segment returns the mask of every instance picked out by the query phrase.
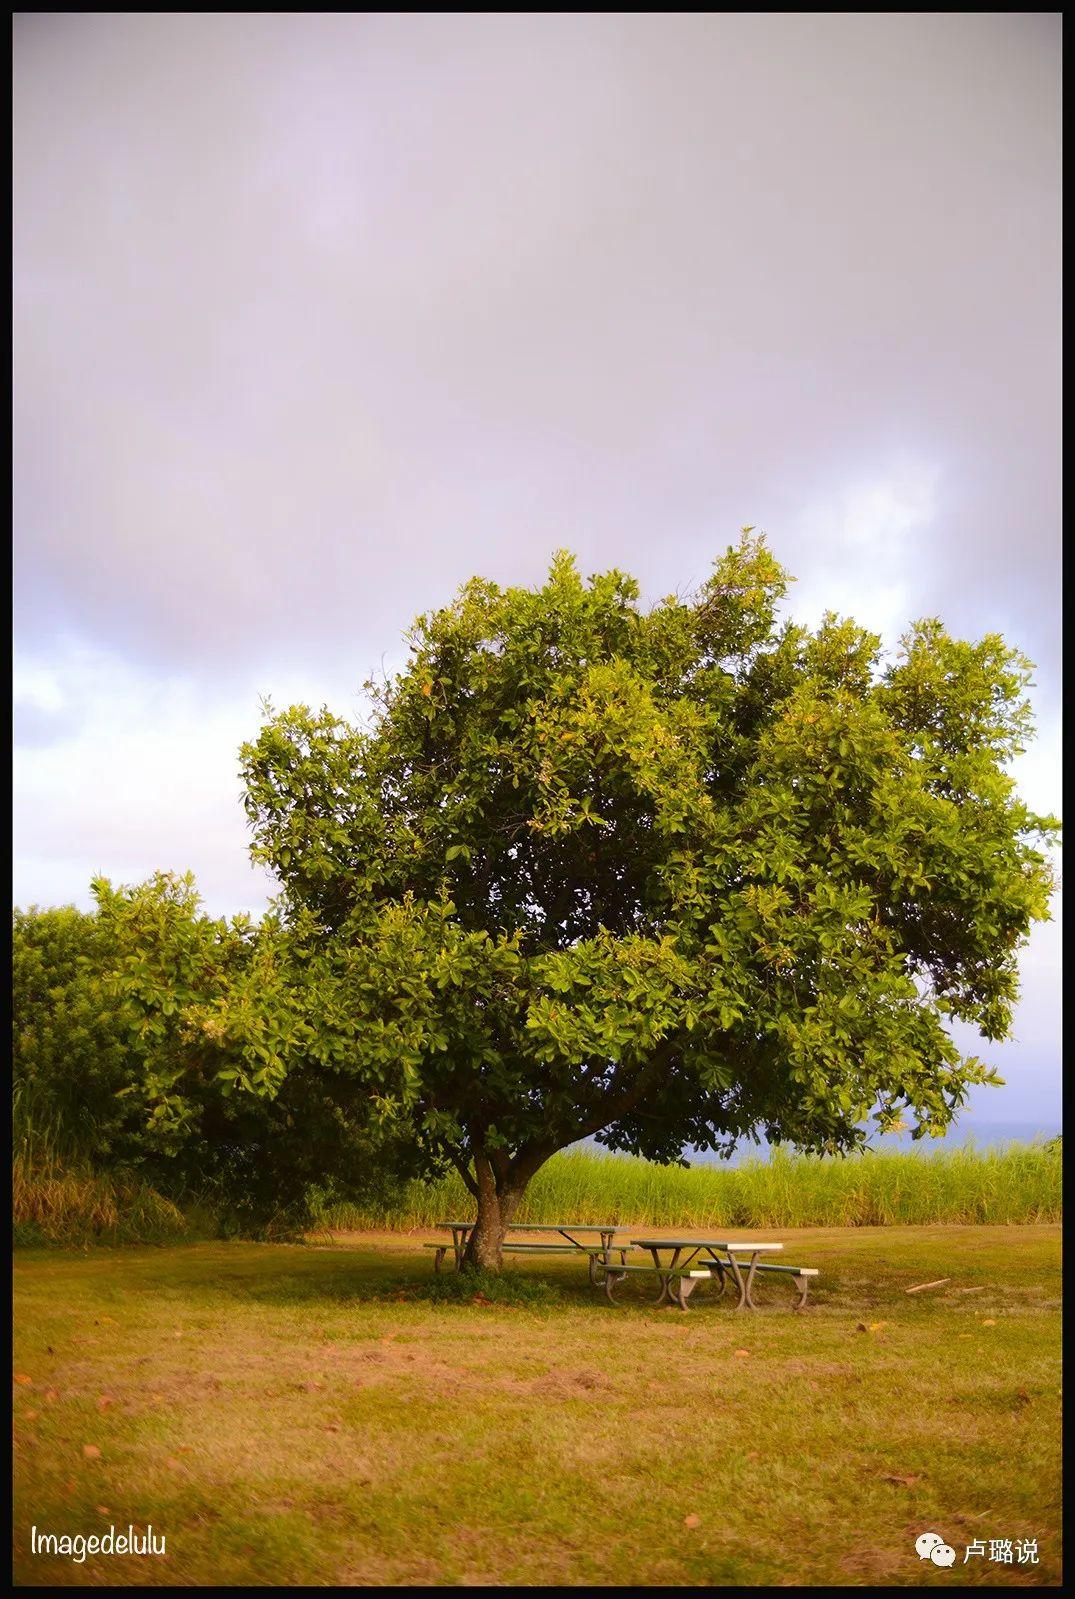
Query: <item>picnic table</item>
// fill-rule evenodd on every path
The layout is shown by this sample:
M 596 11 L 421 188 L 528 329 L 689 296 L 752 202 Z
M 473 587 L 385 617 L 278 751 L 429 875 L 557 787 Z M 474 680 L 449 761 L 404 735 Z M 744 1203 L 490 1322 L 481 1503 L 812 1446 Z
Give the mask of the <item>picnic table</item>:
M 550 1234 L 559 1235 L 565 1242 L 505 1242 L 504 1250 L 514 1253 L 555 1253 L 586 1254 L 589 1258 L 590 1282 L 597 1287 L 596 1267 L 599 1261 L 606 1262 L 612 1253 L 619 1253 L 621 1264 L 626 1261 L 626 1254 L 633 1246 L 628 1242 L 615 1244 L 616 1235 L 628 1231 L 626 1227 L 603 1224 L 579 1224 L 575 1223 L 541 1224 L 508 1224 L 505 1231 Z M 477 1223 L 445 1221 L 436 1225 L 452 1233 L 452 1245 L 428 1245 L 436 1251 L 435 1269 L 439 1271 L 449 1246 L 453 1249 L 457 1270 L 461 1267 L 468 1240 Z M 578 1235 L 596 1234 L 599 1241 L 595 1243 Z
M 657 1274 L 661 1286 L 657 1304 L 673 1302 L 686 1312 L 688 1299 L 699 1281 L 716 1279 L 722 1296 L 730 1278 L 738 1290 L 737 1310 L 757 1310 L 751 1291 L 758 1273 L 781 1274 L 797 1286 L 799 1297 L 793 1309 L 804 1310 L 810 1281 L 820 1275 L 816 1269 L 768 1262 L 761 1257 L 783 1251 L 780 1242 L 734 1239 L 662 1238 L 643 1237 L 626 1240 L 619 1236 L 630 1230 L 623 1225 L 566 1223 L 542 1224 L 514 1223 L 505 1228 L 506 1233 L 532 1233 L 556 1235 L 562 1240 L 504 1242 L 505 1253 L 587 1255 L 591 1285 L 604 1288 L 610 1303 L 615 1304 L 614 1289 L 633 1273 Z M 457 1270 L 461 1268 L 467 1244 L 477 1222 L 446 1221 L 436 1225 L 452 1234 L 452 1242 L 424 1245 L 435 1252 L 435 1269 L 438 1273 L 450 1248 L 453 1252 Z M 652 1257 L 652 1265 L 628 1264 L 627 1253 L 638 1249 L 647 1250 Z
M 613 1289 L 630 1271 L 656 1272 L 662 1285 L 657 1305 L 671 1299 L 686 1311 L 687 1301 L 697 1282 L 717 1277 L 723 1294 L 727 1276 L 731 1277 L 740 1295 L 736 1310 L 757 1309 L 751 1294 L 761 1255 L 783 1251 L 782 1243 L 743 1240 L 682 1238 L 675 1239 L 634 1238 L 631 1243 L 651 1253 L 653 1266 L 629 1266 L 622 1259 L 618 1265 L 608 1261 L 602 1263 L 607 1297 L 613 1302 Z M 750 1256 L 745 1280 L 741 1269 L 740 1258 Z M 692 1271 L 691 1266 L 696 1260 L 698 1266 Z M 671 1257 L 662 1262 L 662 1254 Z

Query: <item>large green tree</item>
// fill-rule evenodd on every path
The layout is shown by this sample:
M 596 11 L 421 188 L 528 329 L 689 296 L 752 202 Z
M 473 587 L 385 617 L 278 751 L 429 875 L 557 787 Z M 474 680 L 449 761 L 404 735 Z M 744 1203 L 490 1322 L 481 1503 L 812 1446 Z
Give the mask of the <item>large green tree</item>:
M 886 1129 L 910 1112 L 918 1134 L 942 1134 L 973 1084 L 995 1080 L 989 1068 L 956 1048 L 949 1024 L 964 1020 L 993 1041 L 1006 1035 L 1017 990 L 1016 954 L 1033 921 L 1047 917 L 1051 878 L 1045 847 L 1053 822 L 1026 809 L 1004 767 L 1029 734 L 1028 663 L 997 636 L 959 643 L 934 620 L 917 623 L 888 657 L 876 635 L 831 615 L 814 632 L 777 619 L 788 580 L 762 540 L 746 532 L 698 593 L 642 607 L 636 582 L 616 570 L 584 581 L 565 553 L 536 591 L 472 580 L 451 605 L 416 621 L 406 668 L 376 688 L 366 727 L 300 706 L 274 715 L 242 756 L 255 856 L 279 874 L 287 939 L 273 956 L 304 1017 L 301 1046 L 342 1084 L 361 1084 L 372 1112 L 402 1134 L 430 1170 L 454 1164 L 478 1204 L 470 1260 L 498 1267 L 503 1235 L 529 1179 L 555 1151 L 583 1137 L 668 1162 L 690 1147 L 723 1151 L 755 1133 L 809 1150 L 843 1152 L 861 1144 L 870 1114 Z

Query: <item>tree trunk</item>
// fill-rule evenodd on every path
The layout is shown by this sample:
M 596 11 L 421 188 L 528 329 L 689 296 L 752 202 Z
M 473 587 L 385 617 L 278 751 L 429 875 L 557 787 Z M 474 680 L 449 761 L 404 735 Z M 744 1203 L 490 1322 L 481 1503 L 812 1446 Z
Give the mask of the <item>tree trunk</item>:
M 463 1259 L 463 1267 L 499 1272 L 503 1264 L 502 1251 L 506 1227 L 510 1222 L 525 1188 L 525 1180 L 503 1178 L 498 1180 L 487 1157 L 479 1153 L 473 1158 L 477 1183 L 477 1222 L 469 1237 Z

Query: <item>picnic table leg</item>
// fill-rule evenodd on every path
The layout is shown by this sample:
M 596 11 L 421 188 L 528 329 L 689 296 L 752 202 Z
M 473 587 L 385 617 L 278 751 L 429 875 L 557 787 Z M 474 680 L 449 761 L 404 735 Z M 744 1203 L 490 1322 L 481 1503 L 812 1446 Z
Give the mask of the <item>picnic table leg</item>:
M 792 1307 L 794 1312 L 801 1312 L 806 1308 L 809 1280 L 806 1276 L 798 1279 L 792 1278 L 793 1283 L 799 1291 L 799 1298 L 797 1303 Z
M 601 1232 L 602 1250 L 607 1261 L 613 1252 L 618 1250 L 614 1242 L 614 1229 Z M 626 1264 L 627 1248 L 621 1245 L 618 1249 L 621 1264 Z
M 619 1253 L 620 1265 L 626 1265 L 627 1248 L 623 1247 L 617 1249 L 610 1242 L 602 1245 L 601 1251 L 591 1251 L 589 1255 L 589 1273 L 591 1285 L 596 1287 L 601 1285 L 598 1280 L 597 1271 L 599 1266 L 608 1266 L 611 1262 L 612 1253 Z
M 442 1271 L 442 1263 L 448 1247 L 446 1244 L 436 1249 L 434 1257 L 435 1272 L 438 1274 Z
M 604 1285 L 606 1296 L 611 1304 L 616 1304 L 613 1294 L 614 1287 L 624 1280 L 625 1273 L 616 1274 L 606 1261 Z
M 736 1311 L 755 1308 L 749 1297 L 748 1284 L 744 1283 L 738 1262 L 735 1257 L 734 1253 L 729 1253 L 728 1265 L 739 1294 L 739 1300 L 736 1307 Z
M 659 1275 L 659 1279 L 661 1286 L 661 1290 L 656 1303 L 658 1306 L 662 1304 L 666 1295 L 667 1284 L 663 1275 Z M 654 1264 L 654 1268 L 660 1273 L 660 1266 L 659 1251 L 651 1247 L 650 1253 Z
M 753 1310 L 757 1308 L 752 1297 L 752 1289 L 756 1273 L 758 1258 L 757 1252 L 751 1256 L 751 1260 L 745 1287 L 745 1295 L 747 1306 Z
M 678 1247 L 674 1250 L 671 1262 L 668 1268 L 662 1269 L 658 1249 L 650 1248 L 655 1268 L 660 1275 L 661 1289 L 658 1297 L 655 1303 L 658 1307 L 673 1297 L 670 1285 L 671 1275 L 677 1265 L 681 1251 Z
M 672 1293 L 672 1297 L 682 1311 L 686 1312 L 689 1308 L 687 1301 L 700 1279 L 686 1278 L 681 1276 L 676 1279 L 676 1286 Z

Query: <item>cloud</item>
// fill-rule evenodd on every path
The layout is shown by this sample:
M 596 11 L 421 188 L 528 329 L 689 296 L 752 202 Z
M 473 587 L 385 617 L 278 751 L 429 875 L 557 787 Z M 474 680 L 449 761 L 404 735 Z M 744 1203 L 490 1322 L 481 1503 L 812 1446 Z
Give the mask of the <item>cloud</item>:
M 834 498 L 869 521 L 894 460 L 899 495 L 910 473 L 943 485 L 923 570 L 907 597 L 970 617 L 1000 612 L 1051 671 L 1056 652 L 1058 163 L 1056 30 L 1047 19 L 1011 15 L 437 16 L 277 14 L 28 15 L 17 19 L 15 215 L 16 535 L 20 637 L 63 625 L 160 669 L 212 679 L 272 660 L 332 665 L 343 650 L 378 654 L 411 617 L 475 571 L 529 582 L 558 544 L 576 547 L 585 566 L 633 565 L 654 588 L 699 575 L 736 526 L 762 524 L 800 572 L 826 565 L 833 537 L 815 507 Z
M 890 649 L 919 613 L 915 608 L 937 583 L 932 546 L 939 520 L 938 469 L 922 462 L 896 459 L 864 472 L 856 479 L 834 482 L 826 493 L 804 506 L 792 529 L 792 543 L 808 551 L 808 565 L 790 593 L 786 608 L 795 620 L 816 626 L 826 611 L 833 610 L 877 631 Z
M 533 583 L 557 546 L 574 548 L 585 571 L 626 567 L 653 598 L 700 581 L 741 524 L 760 525 L 797 580 L 788 609 L 811 620 L 832 606 L 883 632 L 889 645 L 913 617 L 936 614 L 965 636 L 997 628 L 1034 658 L 1043 738 L 1019 768 L 1041 808 L 1059 807 L 1059 14 L 1049 13 L 467 13 L 21 13 L 15 17 L 14 356 L 17 899 L 82 899 L 92 871 L 133 879 L 159 867 L 195 868 L 213 909 L 259 908 L 270 886 L 247 866 L 235 750 L 257 725 L 260 694 L 357 710 L 360 681 L 400 657 L 402 630 L 472 574 Z M 1057 1079 L 1058 947 L 1049 928 L 1034 937 L 1014 1059 Z
M 178 679 L 150 680 L 119 657 L 69 643 L 56 649 L 51 664 L 17 655 L 14 670 L 16 706 L 52 705 L 55 736 L 22 743 L 15 750 L 15 902 L 90 904 L 89 881 L 98 872 L 124 882 L 141 881 L 157 869 L 194 870 L 211 911 L 261 910 L 274 887 L 269 877 L 249 864 L 238 774 L 238 746 L 258 725 L 257 699 L 252 693 L 222 702 Z

